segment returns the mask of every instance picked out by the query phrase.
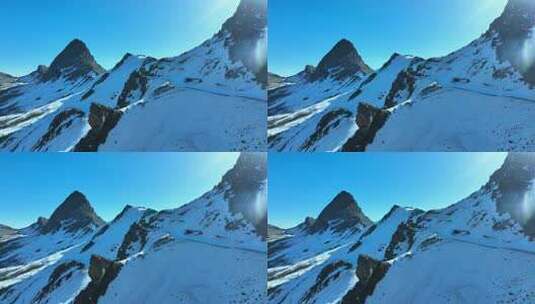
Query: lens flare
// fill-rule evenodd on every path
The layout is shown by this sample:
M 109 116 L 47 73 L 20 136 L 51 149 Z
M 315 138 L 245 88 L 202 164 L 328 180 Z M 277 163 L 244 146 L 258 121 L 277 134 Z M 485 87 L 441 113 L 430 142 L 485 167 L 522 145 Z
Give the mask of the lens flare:
M 521 213 L 523 217 L 524 223 L 528 222 L 535 214 L 535 182 L 532 182 L 532 183 L 529 189 L 524 195 L 523 201 L 522 204 L 522 213 Z
M 261 190 L 257 192 L 256 198 L 254 204 L 254 210 L 255 216 L 257 223 L 266 217 L 267 211 L 267 182 L 262 185 L 262 186 Z
M 524 43 L 522 49 L 522 68 L 525 72 L 526 71 L 533 67 L 535 63 L 535 27 L 531 32 L 529 36 Z

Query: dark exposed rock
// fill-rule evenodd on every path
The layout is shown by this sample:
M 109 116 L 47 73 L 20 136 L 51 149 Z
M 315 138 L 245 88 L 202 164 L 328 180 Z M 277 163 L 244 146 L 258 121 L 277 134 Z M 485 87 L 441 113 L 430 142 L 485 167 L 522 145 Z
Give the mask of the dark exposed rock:
M 249 0 L 241 0 L 236 13 L 224 23 L 220 35 L 224 35 L 225 32 L 230 33 L 230 38 L 225 42 L 229 49 L 229 55 L 232 61 L 241 61 L 247 69 L 251 71 L 256 76 L 256 80 L 267 88 L 268 75 L 267 68 L 267 45 L 265 31 L 267 24 L 267 1 Z M 264 48 L 264 50 L 259 50 L 256 48 Z
M 94 73 L 97 75 L 104 73 L 105 71 L 96 61 L 85 44 L 85 43 L 77 39 L 73 39 L 67 46 L 54 60 L 42 77 L 42 81 L 47 81 L 57 79 L 64 75 L 69 80 L 75 80 L 81 77 L 86 76 L 90 73 Z
M 356 123 L 359 128 L 355 134 L 342 146 L 342 151 L 350 152 L 363 152 L 369 144 L 373 142 L 377 133 L 385 124 L 390 114 L 387 110 L 377 108 L 369 104 L 361 102 L 358 106 L 356 119 Z
M 494 32 L 498 34 L 498 38 L 494 42 L 499 59 L 503 61 L 508 61 L 524 76 L 524 80 L 531 85 L 535 87 L 535 58 L 527 61 L 523 55 L 525 44 L 528 39 L 533 39 L 535 23 L 535 2 L 531 0 L 509 0 L 507 5 L 502 15 L 491 24 L 489 31 L 486 35 L 490 36 Z
M 257 233 L 265 238 L 267 237 L 267 198 L 259 192 L 265 185 L 267 177 L 267 155 L 264 153 L 241 153 L 234 167 L 225 174 L 219 187 L 223 187 L 230 184 L 230 188 L 226 190 L 225 195 L 229 202 L 229 208 L 232 213 L 241 213 L 247 221 L 254 225 Z
M 345 191 L 342 191 L 324 208 L 314 223 L 310 230 L 313 233 L 323 231 L 328 228 L 332 228 L 335 232 L 340 232 L 360 224 L 366 226 L 373 224 L 373 222 L 364 214 L 351 194 Z
M 147 241 L 148 230 L 150 226 L 144 222 L 138 223 L 133 223 L 130 227 L 122 242 L 120 247 L 117 253 L 117 259 L 120 260 L 127 258 L 129 255 L 129 251 L 133 246 L 137 244 L 139 250 L 143 249 Z
M 301 301 L 303 303 L 307 303 L 319 292 L 329 285 L 330 282 L 337 279 L 342 271 L 347 270 L 352 268 L 352 264 L 342 261 L 337 261 L 332 263 L 325 266 L 320 272 L 316 278 L 314 285 L 306 292 Z
M 411 69 L 407 70 L 404 70 L 399 73 L 393 83 L 388 95 L 385 100 L 385 107 L 388 108 L 392 107 L 398 104 L 399 100 L 398 99 L 406 100 L 411 97 L 415 89 L 415 84 L 416 80 L 415 73 Z
M 84 264 L 76 261 L 69 261 L 59 264 L 53 271 L 49 278 L 47 283 L 39 292 L 33 299 L 32 303 L 39 303 L 48 296 L 51 292 L 55 290 L 61 286 L 62 282 L 68 281 L 74 272 L 80 270 L 84 268 Z
M 331 76 L 335 79 L 340 80 L 351 76 L 357 73 L 361 72 L 365 74 L 370 74 L 374 72 L 363 60 L 358 52 L 352 43 L 346 39 L 342 39 L 323 57 L 315 70 L 311 79 L 313 81 L 326 77 Z
M 323 115 L 316 127 L 315 131 L 307 140 L 301 147 L 302 150 L 308 150 L 321 139 L 328 135 L 328 133 L 339 125 L 342 119 L 351 117 L 352 113 L 344 109 L 338 109 L 329 112 Z
M 32 148 L 33 151 L 38 151 L 45 147 L 48 143 L 59 135 L 60 135 L 62 131 L 70 126 L 75 119 L 84 117 L 84 112 L 76 109 L 72 108 L 63 111 L 56 115 L 49 126 L 47 131 Z
M 393 235 L 391 240 L 385 251 L 385 259 L 389 260 L 394 258 L 398 255 L 398 250 L 403 249 L 408 250 L 413 247 L 414 242 L 414 238 L 416 231 L 416 225 L 411 222 L 406 223 L 400 223 L 397 228 Z M 405 248 L 399 248 L 403 245 L 405 245 Z
M 67 197 L 67 198 L 55 211 L 42 229 L 42 233 L 51 233 L 63 229 L 68 232 L 76 232 L 88 227 L 92 226 L 96 228 L 106 223 L 97 215 L 87 199 L 81 192 L 75 191 Z
M 149 73 L 143 68 L 142 68 L 131 73 L 127 81 L 124 86 L 122 91 L 118 99 L 117 105 L 118 109 L 129 105 L 131 102 L 132 95 L 137 91 L 136 101 L 142 98 L 145 94 L 147 90 L 148 80 Z
M 75 304 L 96 304 L 101 296 L 105 294 L 110 283 L 116 278 L 122 267 L 121 263 L 108 260 L 103 257 L 92 255 L 90 261 L 89 274 L 91 281 L 84 290 L 81 291 L 76 297 L 74 301 Z
M 390 267 L 389 263 L 376 260 L 371 257 L 364 255 L 359 255 L 356 273 L 359 280 L 355 286 L 344 296 L 341 303 L 344 304 L 364 304 L 368 296 L 372 295 L 377 285 L 385 276 Z
M 92 103 L 90 107 L 90 111 L 88 120 L 91 130 L 80 141 L 75 147 L 74 150 L 80 152 L 95 152 L 98 150 L 98 146 L 105 142 L 110 131 L 115 127 L 122 115 L 121 111 L 112 109 L 100 104 Z
M 491 176 L 489 186 L 495 185 L 497 187 L 493 189 L 493 197 L 495 198 L 498 212 L 510 214 L 512 218 L 522 226 L 525 233 L 531 237 L 535 237 L 535 193 L 534 183 L 535 177 L 535 155 L 531 153 L 510 153 L 507 157 L 502 167 Z

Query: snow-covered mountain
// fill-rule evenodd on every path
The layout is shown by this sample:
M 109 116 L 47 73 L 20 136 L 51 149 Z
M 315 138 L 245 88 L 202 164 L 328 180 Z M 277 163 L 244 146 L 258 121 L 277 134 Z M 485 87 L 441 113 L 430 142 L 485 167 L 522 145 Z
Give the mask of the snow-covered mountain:
M 157 59 L 146 56 L 126 54 L 113 69 L 106 71 L 97 63 L 88 48 L 82 41 L 75 39 L 55 58 L 49 67 L 41 66 L 31 74 L 10 81 L 10 85 L 0 84 L 0 149 L 8 151 L 231 151 L 264 151 L 266 146 L 266 121 L 267 97 L 265 91 L 267 85 L 266 44 L 266 1 L 242 0 L 235 14 L 225 22 L 219 32 L 199 46 L 177 57 Z
M 532 303 L 535 296 L 535 228 L 535 156 L 531 154 L 513 153 L 507 157 L 502 167 L 491 176 L 489 182 L 470 196 L 444 209 L 426 211 L 395 206 L 377 223 L 356 222 L 342 231 L 336 231 L 336 223 L 342 220 L 349 213 L 341 208 L 326 230 L 318 232 L 310 228 L 316 223 L 311 217 L 295 228 L 277 231 L 276 237 L 270 237 L 268 244 L 268 295 L 270 303 L 454 303 Z M 332 202 L 325 210 L 332 208 Z
M 277 86 L 270 85 L 269 97 L 268 140 L 270 149 L 278 151 L 355 151 L 529 151 L 535 150 L 535 126 L 531 123 L 535 113 L 535 2 L 528 0 L 509 0 L 503 14 L 493 22 L 488 31 L 465 47 L 444 57 L 427 59 L 396 54 L 378 70 L 370 74 L 363 74 L 360 70 L 353 74 L 357 80 L 343 84 L 322 82 L 317 83 L 303 80 L 314 69 L 310 67 L 297 75 L 279 80 Z
M 42 218 L 27 228 L 19 229 L 9 238 L 0 238 L 0 303 L 249 303 L 260 303 L 266 301 L 266 203 L 267 177 L 265 153 L 242 153 L 236 164 L 212 190 L 193 201 L 176 209 L 157 211 L 146 208 L 128 206 L 110 222 L 106 223 L 96 214 L 86 197 L 81 192 L 74 192 L 59 206 L 49 219 Z

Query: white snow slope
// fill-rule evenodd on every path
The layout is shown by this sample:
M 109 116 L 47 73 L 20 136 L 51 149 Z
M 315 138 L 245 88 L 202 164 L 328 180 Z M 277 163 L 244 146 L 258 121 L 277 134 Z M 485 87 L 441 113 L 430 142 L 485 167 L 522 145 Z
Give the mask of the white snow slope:
M 43 233 L 38 224 L 19 231 L 20 236 L 0 242 L 0 303 L 215 303 L 260 303 L 266 300 L 266 240 L 244 214 L 231 208 L 232 199 L 243 194 L 228 178 L 223 178 L 220 184 L 196 200 L 179 208 L 157 212 L 150 209 L 127 206 L 113 221 L 102 226 L 70 233 L 62 230 L 52 233 Z M 238 175 L 245 174 L 245 178 L 255 178 L 241 171 L 251 165 L 265 169 L 265 164 L 255 162 L 265 161 L 265 157 L 259 154 L 241 154 L 234 170 Z M 260 175 L 258 191 L 254 196 L 265 204 L 265 199 L 258 197 L 266 195 L 266 179 Z M 247 206 L 256 205 L 258 201 L 247 201 Z M 250 161 L 244 165 L 245 157 Z
M 127 54 L 113 69 L 102 74 L 90 73 L 75 79 L 68 78 L 73 68 L 65 68 L 59 78 L 44 80 L 40 70 L 18 79 L 16 84 L 0 88 L 0 151 L 88 151 L 100 150 L 111 151 L 266 151 L 266 122 L 267 100 L 263 80 L 240 58 L 255 57 L 257 65 L 265 64 L 266 30 L 264 8 L 254 0 L 243 0 L 232 20 L 252 17 L 255 23 L 246 18 L 243 27 L 254 26 L 261 27 L 254 37 L 242 37 L 234 33 L 228 25 L 201 45 L 179 56 L 159 59 Z M 89 109 L 92 104 L 104 105 L 111 112 L 121 115 L 119 120 L 111 122 L 108 117 Z M 246 40 L 247 48 L 240 49 L 242 57 L 231 55 L 234 45 L 241 45 L 242 40 Z M 91 147 L 78 145 L 82 139 L 91 137 Z M 107 124 L 92 123 L 101 120 Z
M 528 33 L 521 37 L 514 36 L 517 40 L 511 56 L 524 59 L 520 68 L 500 56 L 500 48 L 507 43 L 507 34 L 500 34 L 498 26 L 494 25 L 483 35 L 465 47 L 446 56 L 427 60 L 407 56 L 395 55 L 380 69 L 366 79 L 351 86 L 339 86 L 335 84 L 315 83 L 299 84 L 294 81 L 295 76 L 281 81 L 284 85 L 269 90 L 268 146 L 270 150 L 279 151 L 508 151 L 535 151 L 535 126 L 532 122 L 535 112 L 535 84 L 527 73 L 535 69 L 535 61 L 531 55 L 535 29 L 535 7 L 526 0 L 511 0 L 501 18 L 513 18 L 516 23 L 505 28 L 520 28 Z M 357 123 L 358 107 L 361 103 L 385 110 L 390 114 L 383 126 L 373 126 Z M 358 146 L 347 141 L 363 134 Z M 282 111 L 277 106 L 282 102 L 291 105 Z M 531 27 L 531 32 L 524 28 Z
M 318 234 L 311 233 L 302 226 L 285 231 L 286 237 L 268 242 L 268 291 L 269 303 L 480 303 L 532 303 L 535 299 L 535 283 L 533 274 L 535 270 L 535 247 L 534 236 L 527 234 L 530 228 L 524 227 L 509 212 L 499 212 L 500 199 L 512 194 L 503 191 L 516 182 L 509 176 L 526 176 L 524 172 L 530 172 L 525 179 L 532 181 L 525 192 L 514 190 L 514 209 L 523 208 L 528 211 L 533 198 L 533 182 L 535 178 L 535 158 L 528 161 L 509 172 L 501 182 L 494 174 L 489 183 L 467 198 L 446 208 L 426 212 L 414 209 L 395 207 L 379 222 L 365 230 L 350 236 L 330 233 Z M 384 272 L 367 262 L 364 256 L 390 267 Z M 511 165 L 517 156 L 513 154 L 505 161 Z M 535 213 L 524 213 L 525 218 L 529 220 Z

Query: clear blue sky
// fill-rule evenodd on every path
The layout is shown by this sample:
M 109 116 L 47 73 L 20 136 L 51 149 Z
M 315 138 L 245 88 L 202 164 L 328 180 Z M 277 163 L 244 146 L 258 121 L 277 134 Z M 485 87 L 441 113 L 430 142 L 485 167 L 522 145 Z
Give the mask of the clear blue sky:
M 238 153 L 90 153 L 86 154 L 72 153 L 5 153 L 0 156 L 0 223 L 16 227 L 21 227 L 31 224 L 40 216 L 49 217 L 55 209 L 74 189 L 84 193 L 100 216 L 107 220 L 111 220 L 128 204 L 153 208 L 158 210 L 178 207 L 200 196 L 218 183 L 225 172 L 233 166 L 238 156 Z
M 495 170 L 500 167 L 506 157 L 506 153 L 365 153 L 361 154 L 343 153 L 330 154 L 326 153 L 270 153 L 269 158 L 269 223 L 287 228 L 292 227 L 303 221 L 306 216 L 317 217 L 323 208 L 342 190 L 351 192 L 364 212 L 373 220 L 377 221 L 389 211 L 394 204 L 415 207 L 427 210 L 446 207 L 466 197 L 484 185 Z
M 290 75 L 302 70 L 306 64 L 316 65 L 323 56 L 342 38 L 347 38 L 355 44 L 366 62 L 374 68 L 379 68 L 395 52 L 428 58 L 445 55 L 469 43 L 487 30 L 491 22 L 502 13 L 507 0 L 423 0 L 419 1 L 405 0 L 336 0 L 332 1 L 318 0 L 269 0 L 269 55 L 270 71 L 284 75 Z
M 16 75 L 26 74 L 34 70 L 38 64 L 50 64 L 55 56 L 74 38 L 79 38 L 86 43 L 99 63 L 106 68 L 111 68 L 127 52 L 158 57 L 175 56 L 194 47 L 209 38 L 219 30 L 223 22 L 232 15 L 237 7 L 239 0 L 111 0 L 18 0 L 16 1 L 0 1 L 0 20 L 2 20 L 0 56 L 0 71 Z

